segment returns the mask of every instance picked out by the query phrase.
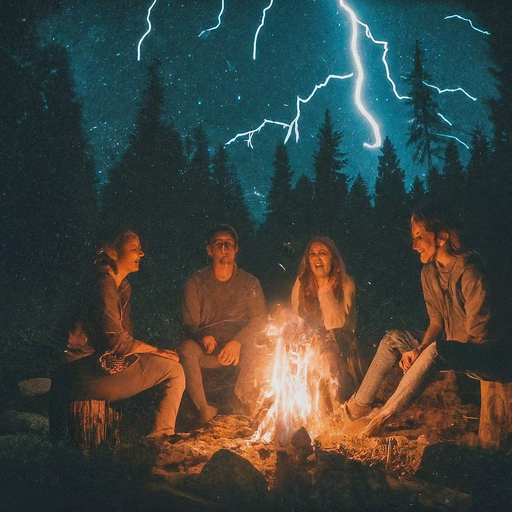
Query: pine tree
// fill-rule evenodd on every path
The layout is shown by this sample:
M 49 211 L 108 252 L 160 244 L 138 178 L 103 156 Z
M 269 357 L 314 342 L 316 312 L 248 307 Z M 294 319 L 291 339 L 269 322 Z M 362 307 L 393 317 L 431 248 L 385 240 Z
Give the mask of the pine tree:
M 271 184 L 267 199 L 267 204 L 264 221 L 258 229 L 256 241 L 257 246 L 263 249 L 259 257 L 260 272 L 263 277 L 262 282 L 267 296 L 275 300 L 288 300 L 291 277 L 295 277 L 296 268 L 290 269 L 291 253 L 296 242 L 293 235 L 294 230 L 293 222 L 295 215 L 295 206 L 293 201 L 292 182 L 293 175 L 290 164 L 287 149 L 284 144 L 280 143 L 276 146 L 275 157 L 273 164 L 274 171 L 271 180 Z
M 413 117 L 409 132 L 410 136 L 407 142 L 407 146 L 414 146 L 413 160 L 422 164 L 426 158 L 428 171 L 433 168 L 433 159 L 437 147 L 440 143 L 440 138 L 437 134 L 440 127 L 439 119 L 437 115 L 438 107 L 436 100 L 434 98 L 434 91 L 426 85 L 432 82 L 431 77 L 425 69 L 425 63 L 424 52 L 421 48 L 420 41 L 416 41 L 414 55 L 414 64 L 413 71 L 407 75 L 406 80 L 410 85 L 410 90 L 409 94 L 411 98 L 405 102 L 412 107 Z
M 418 207 L 425 202 L 426 194 L 425 187 L 423 181 L 418 174 L 413 178 L 413 182 L 409 191 L 409 199 L 408 203 L 411 210 L 413 210 Z
M 399 226 L 404 227 L 404 223 L 408 222 L 409 212 L 407 205 L 407 198 L 404 181 L 405 175 L 393 145 L 388 137 L 386 137 L 381 148 L 381 154 L 378 158 L 379 161 L 375 186 L 375 214 L 381 225 L 385 229 L 391 228 L 395 229 Z
M 470 152 L 471 156 L 466 168 L 467 178 L 467 183 L 464 208 L 466 223 L 469 232 L 468 235 L 471 243 L 471 247 L 480 250 L 484 238 L 489 229 L 489 221 L 491 216 L 494 217 L 494 211 L 490 214 L 488 205 L 492 203 L 493 187 L 491 182 L 492 172 L 492 157 L 490 149 L 490 144 L 487 137 L 481 129 L 478 128 L 472 132 L 472 139 Z
M 315 207 L 317 211 L 315 226 L 317 231 L 335 238 L 336 233 L 339 232 L 348 191 L 348 180 L 345 173 L 340 172 L 347 164 L 346 154 L 339 149 L 342 139 L 342 132 L 334 129 L 328 109 L 324 118 L 324 123 L 317 134 L 318 148 L 314 155 L 314 161 L 315 179 L 314 183 L 315 191 Z
M 233 226 L 237 232 L 240 239 L 246 244 L 253 238 L 254 224 L 244 198 L 241 184 L 236 172 L 234 165 L 229 162 L 227 151 L 223 145 L 219 143 L 212 160 L 212 191 L 211 195 L 214 206 L 212 213 L 212 221 L 214 224 L 219 223 L 227 223 Z
M 346 240 L 343 246 L 343 254 L 346 259 L 347 270 L 353 269 L 354 276 L 361 282 L 367 282 L 367 275 L 369 259 L 367 256 L 371 251 L 374 236 L 373 227 L 373 210 L 367 184 L 359 173 L 355 179 L 350 189 L 347 199 L 347 204 L 345 217 L 346 221 Z
M 427 172 L 425 183 L 426 183 L 426 196 L 427 200 L 435 200 L 444 197 L 445 192 L 444 183 L 444 178 L 439 169 L 436 165 L 433 165 Z
M 211 192 L 213 184 L 211 173 L 211 163 L 208 137 L 204 127 L 201 123 L 193 132 L 188 145 L 189 150 L 188 161 L 184 176 L 184 187 L 183 194 L 185 202 L 183 230 L 187 235 L 183 242 L 184 251 L 193 266 L 197 269 L 205 260 L 205 237 L 207 232 L 215 222 L 213 213 L 215 209 Z
M 264 226 L 266 231 L 273 239 L 280 238 L 289 238 L 291 229 L 293 209 L 292 196 L 292 179 L 293 175 L 290 164 L 287 149 L 284 144 L 280 144 L 276 147 L 275 158 L 273 163 L 274 173 L 271 179 L 271 186 L 268 195 Z
M 109 179 L 103 190 L 102 215 L 108 228 L 123 226 L 130 227 L 138 232 L 144 245 L 151 248 L 151 259 L 169 258 L 169 241 L 174 239 L 173 249 L 179 247 L 181 233 L 177 227 L 181 226 L 185 204 L 183 200 L 183 173 L 185 162 L 181 138 L 172 125 L 166 122 L 164 110 L 164 91 L 159 72 L 159 66 L 157 62 L 149 68 L 148 87 L 143 91 L 141 105 L 136 120 L 134 131 L 130 137 L 129 144 L 120 161 L 109 173 Z
M 292 233 L 295 240 L 299 243 L 308 241 L 314 231 L 314 212 L 314 186 L 310 179 L 303 173 L 297 181 L 292 191 L 292 198 L 293 210 L 292 218 L 294 219 Z
M 372 248 L 370 276 L 369 280 L 372 284 L 372 295 L 381 299 L 383 307 L 382 312 L 386 311 L 389 317 L 400 318 L 405 315 L 411 298 L 416 290 L 411 290 L 411 283 L 415 282 L 413 278 L 414 274 L 411 262 L 410 238 L 408 197 L 405 188 L 404 180 L 405 176 L 393 145 L 387 136 L 381 149 L 375 187 L 374 210 L 374 234 Z M 400 297 L 395 296 L 393 301 L 389 302 L 388 298 L 396 288 L 400 289 Z
M 466 177 L 463 166 L 460 160 L 459 152 L 455 141 L 451 138 L 447 143 L 445 148 L 443 172 L 444 190 L 445 198 L 448 205 L 450 205 L 454 214 L 459 216 L 463 215 L 464 199 L 466 195 Z

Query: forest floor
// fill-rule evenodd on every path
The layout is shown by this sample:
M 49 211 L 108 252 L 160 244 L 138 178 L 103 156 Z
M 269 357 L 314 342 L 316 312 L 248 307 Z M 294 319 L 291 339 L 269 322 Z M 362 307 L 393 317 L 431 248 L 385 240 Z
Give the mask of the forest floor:
M 121 445 L 114 449 L 101 447 L 84 455 L 70 445 L 51 446 L 48 437 L 47 396 L 20 397 L 3 406 L 0 412 L 0 511 L 127 511 L 204 511 L 208 510 L 257 511 L 480 511 L 509 510 L 512 499 L 512 458 L 509 450 L 490 451 L 480 448 L 477 437 L 479 409 L 472 383 L 469 391 L 462 389 L 452 372 L 446 372 L 427 389 L 422 398 L 390 424 L 382 437 L 366 438 L 359 433 L 364 423 L 355 422 L 347 428 L 334 419 L 329 430 L 310 441 L 305 425 L 286 447 L 255 440 L 256 423 L 248 416 L 224 414 L 217 416 L 207 428 L 182 435 L 176 443 L 150 447 L 140 441 L 139 409 L 132 405 L 124 415 Z M 185 422 L 188 404 L 185 399 L 180 421 Z M 395 386 L 391 378 L 388 387 Z

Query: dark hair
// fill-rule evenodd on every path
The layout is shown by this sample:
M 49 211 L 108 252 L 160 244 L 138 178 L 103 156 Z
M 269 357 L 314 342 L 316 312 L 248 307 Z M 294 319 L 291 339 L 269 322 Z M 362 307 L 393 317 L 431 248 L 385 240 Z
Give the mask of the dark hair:
M 118 254 L 128 239 L 139 236 L 136 233 L 129 229 L 125 229 L 120 232 L 115 232 L 115 234 L 109 237 L 103 244 L 97 252 L 97 257 L 93 264 L 97 267 L 105 266 L 107 265 L 111 267 L 115 274 L 117 274 L 117 265 L 115 261 L 108 256 L 108 251 L 115 250 Z
M 343 289 L 346 281 L 350 279 L 346 271 L 345 263 L 332 239 L 322 236 L 312 238 L 306 248 L 299 266 L 299 273 L 298 278 L 300 282 L 299 293 L 299 316 L 312 319 L 318 324 L 321 324 L 322 315 L 318 295 L 318 284 L 316 278 L 313 273 L 309 261 L 309 252 L 312 244 L 317 242 L 325 245 L 331 254 L 331 268 L 329 277 L 333 280 L 332 288 L 335 298 L 339 301 L 343 300 Z
M 462 224 L 459 216 L 455 215 L 444 203 L 433 202 L 421 206 L 412 211 L 411 222 L 415 222 L 423 225 L 426 230 L 434 234 L 436 241 L 442 232 L 449 234 L 446 242 L 446 249 L 448 253 L 453 256 L 459 255 L 465 252 L 460 237 L 460 232 L 462 228 Z
M 234 228 L 228 224 L 224 223 L 218 223 L 213 228 L 208 231 L 207 236 L 207 245 L 211 245 L 215 237 L 218 233 L 225 232 L 230 234 L 235 242 L 235 246 L 238 247 L 238 236 Z

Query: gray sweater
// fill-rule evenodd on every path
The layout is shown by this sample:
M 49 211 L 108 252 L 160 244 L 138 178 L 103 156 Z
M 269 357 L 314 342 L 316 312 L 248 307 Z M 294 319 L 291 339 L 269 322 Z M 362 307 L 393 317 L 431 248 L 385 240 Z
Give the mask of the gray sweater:
M 478 256 L 471 254 L 465 254 L 457 257 L 454 265 L 450 270 L 445 270 L 432 263 L 427 264 L 422 268 L 421 278 L 424 297 L 428 314 L 431 322 L 443 325 L 447 339 L 462 342 L 482 343 L 490 341 L 491 336 L 489 330 L 491 315 L 489 284 L 484 272 L 482 263 Z
M 266 326 L 267 314 L 263 293 L 258 279 L 245 271 L 235 266 L 234 273 L 228 281 L 222 282 L 216 279 L 211 266 L 198 271 L 185 282 L 182 306 L 183 324 L 187 336 L 191 339 L 198 341 L 207 335 L 214 335 L 218 344 L 223 345 L 234 339 L 242 344 L 253 341 L 262 334 Z

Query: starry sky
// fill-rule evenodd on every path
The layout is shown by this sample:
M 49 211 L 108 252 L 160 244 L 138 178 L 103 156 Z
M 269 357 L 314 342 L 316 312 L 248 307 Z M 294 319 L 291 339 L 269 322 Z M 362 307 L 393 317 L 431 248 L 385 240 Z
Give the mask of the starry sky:
M 287 145 L 296 180 L 303 173 L 312 176 L 316 136 L 328 108 L 336 128 L 344 133 L 341 150 L 347 153 L 349 163 L 345 171 L 354 178 L 359 172 L 373 189 L 380 150 L 364 146 L 376 144 L 374 129 L 355 106 L 354 98 L 358 73 L 351 51 L 352 26 L 349 8 L 359 20 L 368 25 L 375 40 L 388 42 L 387 63 L 398 94 L 404 96 L 408 91 L 403 77 L 412 71 L 414 43 L 418 39 L 425 51 L 426 67 L 434 85 L 442 90 L 462 88 L 477 101 L 458 91 L 437 95 L 441 114 L 453 125 L 451 133 L 469 144 L 469 132 L 479 125 L 489 131 L 487 100 L 496 95 L 488 57 L 486 28 L 451 16 L 458 15 L 471 21 L 475 17 L 457 2 L 424 0 L 275 0 L 265 12 L 265 24 L 257 31 L 270 0 L 226 0 L 219 24 L 222 0 L 62 0 L 62 10 L 41 22 L 40 31 L 43 41 L 59 43 L 69 49 L 78 96 L 83 103 L 85 127 L 94 151 L 98 173 L 104 181 L 126 147 L 140 101 L 140 92 L 146 87 L 147 67 L 156 58 L 161 61 L 167 104 L 165 113 L 182 135 L 188 135 L 202 121 L 213 148 L 257 127 L 266 119 L 289 125 L 297 115 L 297 96 L 305 100 L 330 75 L 355 75 L 343 80 L 333 78 L 306 103 L 300 103 L 299 140 L 292 134 Z M 383 62 L 383 47 L 366 38 L 364 26 L 358 25 L 357 46 L 363 73 L 361 97 L 365 109 L 378 126 L 381 137 L 390 136 L 405 171 L 407 184 L 426 169 L 411 162 L 412 148 L 406 148 L 411 110 L 394 93 Z M 253 214 L 260 221 L 264 211 L 276 145 L 285 140 L 288 130 L 277 124 L 268 124 L 252 138 L 251 148 L 242 136 L 227 146 L 230 159 L 235 164 Z M 462 144 L 458 145 L 463 161 L 467 160 L 469 152 Z M 140 41 L 149 28 L 147 17 L 150 11 L 151 31 Z

